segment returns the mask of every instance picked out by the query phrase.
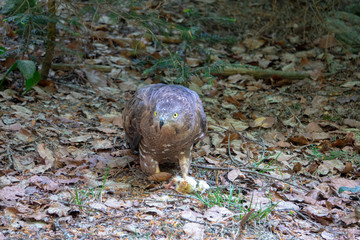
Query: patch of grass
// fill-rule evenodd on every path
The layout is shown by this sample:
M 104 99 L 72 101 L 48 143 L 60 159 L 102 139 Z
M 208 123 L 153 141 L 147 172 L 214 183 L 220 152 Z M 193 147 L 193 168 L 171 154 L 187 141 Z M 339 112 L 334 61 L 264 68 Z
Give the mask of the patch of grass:
M 295 110 L 300 110 L 301 106 L 301 104 L 299 103 L 294 103 L 296 104 L 292 104 L 290 107 Z
M 276 153 L 272 155 L 266 156 L 261 159 L 257 162 L 254 163 L 254 169 L 258 170 L 260 172 L 265 173 L 271 171 L 275 169 L 276 168 L 272 166 L 275 165 L 276 165 L 279 171 L 280 169 L 278 165 L 278 161 L 277 160 L 281 153 L 280 151 L 276 156 L 275 155 Z M 274 155 L 275 157 L 273 158 Z M 266 162 L 267 161 L 269 162 Z
M 73 202 L 79 206 L 82 211 L 82 206 L 83 206 L 85 202 L 89 201 L 100 200 L 103 192 L 110 168 L 108 166 L 101 186 L 96 192 L 97 189 L 92 187 L 88 187 L 87 189 L 83 189 L 79 190 L 78 188 L 75 188 L 75 194 L 74 192 Z
M 341 117 L 340 119 L 340 116 L 334 116 L 330 114 L 324 114 L 323 117 L 323 119 L 331 122 L 335 122 L 340 121 Z
M 324 154 L 320 152 L 317 146 L 313 146 L 311 147 L 312 155 L 308 157 L 312 160 L 328 160 L 341 159 L 347 161 L 353 162 L 356 164 L 360 164 L 360 155 L 355 153 L 350 153 L 345 151 L 339 150 L 333 150 L 328 153 L 329 154 Z
M 95 192 L 93 188 L 92 187 L 88 187 L 90 188 L 84 190 L 80 190 L 77 188 L 75 188 L 75 192 L 73 200 L 73 202 L 79 206 L 82 211 L 82 207 L 86 201 L 93 198 Z
M 213 207 L 215 205 L 226 208 L 237 214 L 234 218 L 240 221 L 242 217 L 248 213 L 254 208 L 253 203 L 253 198 L 251 199 L 250 204 L 246 205 L 246 200 L 242 193 L 238 189 L 237 192 L 232 184 L 228 189 L 222 189 L 218 188 L 214 189 L 210 189 L 207 194 L 200 195 L 199 193 L 195 193 L 198 200 L 199 200 L 209 208 Z M 275 208 L 277 204 L 273 204 L 272 199 L 270 204 L 264 208 L 260 206 L 259 210 L 255 211 L 250 218 L 250 220 L 260 220 L 266 217 Z
M 196 197 L 201 201 L 208 207 L 212 207 L 215 205 L 217 205 L 221 207 L 226 207 L 232 210 L 237 209 L 237 210 L 242 208 L 242 204 L 245 200 L 243 196 L 240 191 L 239 189 L 237 193 L 236 193 L 234 188 L 231 184 L 228 190 L 223 190 L 219 188 L 215 189 L 210 189 L 210 190 L 206 196 L 203 196 L 197 193 L 196 192 Z

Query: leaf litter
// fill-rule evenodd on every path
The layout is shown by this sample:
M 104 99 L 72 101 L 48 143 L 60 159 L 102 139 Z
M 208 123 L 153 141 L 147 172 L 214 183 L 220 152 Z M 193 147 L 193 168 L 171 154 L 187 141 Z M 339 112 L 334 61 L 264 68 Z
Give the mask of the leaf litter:
M 219 75 L 214 83 L 196 78 L 189 86 L 200 94 L 210 124 L 207 137 L 194 148 L 194 158 L 190 175 L 206 181 L 212 188 L 201 195 L 182 195 L 163 185 L 162 181 L 168 181 L 171 175 L 162 175 L 150 180 L 140 170 L 137 156 L 126 151 L 121 113 L 125 103 L 136 89 L 144 84 L 155 83 L 156 79 L 144 78 L 141 71 L 133 68 L 133 45 L 140 44 L 140 54 L 155 54 L 154 43 L 151 39 L 137 38 L 142 32 L 112 37 L 105 22 L 96 29 L 102 32 L 103 40 L 94 44 L 95 52 L 101 53 L 99 59 L 87 59 L 87 64 L 114 63 L 110 73 L 84 68 L 74 73 L 86 82 L 64 83 L 64 76 L 75 74 L 58 70 L 53 76 L 56 87 L 38 86 L 26 96 L 20 96 L 8 89 L 0 92 L 0 166 L 0 207 L 0 239 L 40 238 L 45 239 L 147 239 L 355 239 L 360 238 L 359 193 L 350 191 L 338 192 L 341 187 L 356 188 L 359 184 L 360 148 L 359 115 L 359 72 L 353 62 L 359 55 L 343 56 L 333 36 L 325 35 L 318 39 L 311 48 L 293 53 L 285 45 L 250 36 L 230 49 L 218 43 L 211 58 L 221 57 L 267 68 L 275 66 L 285 71 L 306 71 L 310 77 L 302 80 L 290 81 L 273 77 L 256 79 L 252 76 L 239 74 Z M 342 73 L 326 76 L 326 65 L 322 59 L 325 37 L 335 64 L 348 66 Z M 195 54 L 187 59 L 188 67 L 197 67 L 204 62 Z M 108 44 L 110 40 L 119 45 L 116 52 Z M 289 36 L 290 42 L 296 45 L 299 38 Z M 169 174 L 177 174 L 179 170 L 170 166 Z M 346 74 L 350 75 L 357 81 L 348 81 Z M 165 53 L 156 52 L 158 58 L 164 57 Z

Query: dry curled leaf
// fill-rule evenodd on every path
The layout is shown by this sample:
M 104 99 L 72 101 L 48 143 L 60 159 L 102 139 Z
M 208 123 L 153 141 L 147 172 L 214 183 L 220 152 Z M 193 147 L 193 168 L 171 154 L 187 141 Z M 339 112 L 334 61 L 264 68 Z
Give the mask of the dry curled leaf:
M 275 118 L 271 117 L 261 117 L 254 120 L 254 121 L 251 125 L 251 127 L 257 127 L 270 128 L 274 125 L 275 121 Z
M 296 145 L 308 145 L 309 143 L 309 141 L 303 136 L 297 136 L 295 137 L 290 137 L 288 140 L 292 143 Z
M 159 182 L 168 181 L 173 175 L 171 173 L 165 172 L 159 172 L 161 173 L 156 173 L 148 177 L 148 180 L 153 181 Z

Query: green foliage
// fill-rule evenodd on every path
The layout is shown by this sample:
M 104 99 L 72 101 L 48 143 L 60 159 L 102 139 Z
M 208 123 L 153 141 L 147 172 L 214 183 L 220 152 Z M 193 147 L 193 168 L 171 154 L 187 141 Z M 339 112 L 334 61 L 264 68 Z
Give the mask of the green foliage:
M 101 196 L 106 185 L 106 182 L 108 175 L 110 167 L 107 167 L 103 181 L 102 185 L 101 186 L 98 190 L 92 187 L 88 187 L 87 189 L 79 190 L 77 187 L 75 190 L 73 201 L 75 204 L 79 205 L 80 209 L 81 209 L 85 202 L 92 200 L 100 200 L 101 198 Z
M 89 187 L 90 188 L 83 190 L 79 190 L 77 187 L 75 190 L 75 194 L 73 200 L 75 204 L 77 204 L 82 210 L 82 207 L 86 201 L 87 200 L 91 198 L 95 195 L 94 190 L 93 188 Z
M 271 171 L 275 169 L 274 165 L 277 165 L 278 167 L 278 169 L 281 173 L 281 171 L 278 165 L 278 162 L 277 160 L 281 153 L 280 151 L 275 157 L 274 159 L 273 156 L 275 155 L 271 155 L 265 156 L 258 161 L 254 163 L 254 164 L 253 168 L 263 173 Z M 276 154 L 275 152 L 274 154 Z
M 295 110 L 300 110 L 301 106 L 301 104 L 299 103 L 295 103 L 291 105 L 291 108 Z
M 27 41 L 21 48 L 6 52 L 4 48 L 0 53 L 1 57 L 5 58 L 9 56 L 13 53 L 17 53 L 13 56 L 18 56 L 22 53 L 26 52 L 28 47 L 31 42 L 33 37 L 44 33 L 41 27 L 47 24 L 51 20 L 45 15 L 40 14 L 44 12 L 39 5 L 37 0 L 5 0 L 5 4 L 0 13 L 7 17 L 3 20 L 14 23 L 17 27 L 16 33 L 21 35 Z M 25 79 L 25 94 L 34 86 L 40 81 L 40 74 L 36 68 L 35 62 L 28 60 L 24 60 L 18 59 L 6 72 L 4 76 L 0 81 L 0 88 L 2 87 L 5 80 L 8 75 L 16 69 L 20 70 L 23 75 Z
M 7 15 L 14 15 L 25 12 L 31 8 L 36 7 L 34 6 L 38 3 L 37 2 L 36 0 L 5 0 L 4 5 L 0 12 L 0 14 Z
M 13 71 L 17 68 L 21 71 L 25 79 L 25 93 L 27 92 L 40 81 L 40 74 L 37 70 L 34 62 L 29 60 L 17 60 L 7 71 L 4 76 L 0 81 L 0 88 L 2 88 L 2 86 L 5 80 L 9 73 Z
M 328 114 L 324 114 L 323 117 L 324 120 L 332 122 L 337 122 L 341 120 L 341 117 L 338 115 Z
M 230 185 L 229 189 L 227 190 L 223 190 L 219 188 L 218 187 L 215 191 L 211 189 L 207 194 L 206 197 L 196 193 L 196 197 L 201 201 L 208 207 L 212 207 L 215 205 L 217 205 L 221 207 L 226 207 L 232 210 L 244 210 L 243 205 L 244 199 L 240 191 L 240 189 L 236 194 L 234 186 Z
M 3 21 L 13 22 L 17 27 L 16 32 L 25 38 L 27 38 L 31 35 L 32 37 L 36 36 L 40 34 L 45 34 L 43 29 L 50 20 L 46 15 L 46 14 L 42 9 L 38 1 L 39 0 L 6 0 L 5 6 L 1 9 L 1 13 L 7 17 Z
M 239 220 L 253 209 L 253 198 L 250 202 L 247 207 L 245 204 L 246 200 L 239 190 L 236 193 L 234 186 L 230 185 L 228 189 L 223 190 L 219 188 L 215 190 L 210 189 L 206 195 L 201 195 L 198 193 L 196 193 L 196 198 L 206 205 L 209 209 L 215 205 L 226 208 L 232 211 L 237 213 L 237 217 L 234 217 Z M 264 208 L 261 206 L 257 208 L 260 209 L 253 213 L 250 219 L 259 220 L 264 218 L 271 213 L 273 209 L 278 205 L 272 202 Z
M 213 75 L 223 70 L 227 63 L 221 61 L 213 62 L 211 60 L 212 53 L 199 43 L 210 44 L 218 43 L 231 44 L 235 42 L 234 38 L 207 33 L 202 30 L 203 26 L 210 19 L 218 21 L 229 22 L 233 23 L 234 19 L 218 17 L 199 17 L 199 14 L 190 9 L 186 9 L 185 12 L 188 18 L 185 25 L 181 25 L 166 21 L 160 18 L 155 13 L 150 13 L 147 15 L 140 15 L 134 12 L 125 15 L 126 18 L 134 20 L 140 24 L 147 32 L 150 36 L 156 47 L 161 49 L 165 49 L 168 55 L 160 59 L 156 59 L 146 58 L 137 62 L 138 66 L 144 66 L 148 61 L 153 65 L 142 72 L 146 75 L 151 75 L 156 74 L 160 71 L 166 71 L 168 76 L 161 80 L 168 83 L 182 84 L 189 81 L 191 76 L 202 76 L 211 83 L 215 79 Z M 182 42 L 177 45 L 176 49 L 172 50 L 165 46 L 159 38 L 159 35 L 166 37 L 171 37 L 177 39 Z M 194 68 L 188 65 L 187 59 L 191 54 L 196 56 L 203 61 L 202 66 Z
M 18 68 L 22 73 L 25 78 L 25 93 L 26 93 L 34 86 L 40 81 L 40 74 L 36 69 L 35 63 L 33 61 L 25 60 L 17 60 L 17 66 Z
M 312 155 L 308 157 L 312 160 L 327 160 L 342 159 L 346 161 L 351 161 L 356 163 L 360 163 L 360 155 L 355 153 L 350 153 L 345 151 L 339 150 L 333 150 L 331 151 L 326 155 L 320 152 L 319 153 L 319 149 L 315 146 L 310 147 L 312 151 Z
M 199 76 L 211 83 L 215 80 L 214 74 L 223 70 L 227 63 L 220 61 L 215 62 L 211 59 L 212 53 L 208 49 L 206 44 L 222 43 L 226 44 L 230 44 L 234 43 L 234 38 L 218 34 L 211 34 L 205 30 L 210 21 L 225 25 L 234 24 L 235 20 L 231 18 L 207 15 L 202 14 L 193 9 L 188 8 L 184 10 L 184 21 L 177 23 L 174 21 L 169 21 L 156 10 L 149 9 L 149 11 L 141 13 L 137 10 L 145 4 L 141 1 L 131 1 L 107 0 L 93 1 L 94 4 L 81 4 L 82 8 L 76 9 L 76 2 L 67 2 L 61 3 L 68 6 L 71 12 L 67 14 L 60 15 L 56 18 L 51 18 L 44 5 L 47 1 L 35 0 L 5 0 L 5 5 L 0 11 L 5 17 L 4 21 L 11 22 L 17 26 L 15 33 L 22 37 L 24 42 L 21 48 L 13 50 L 22 53 L 17 55 L 26 55 L 30 46 L 37 45 L 46 45 L 47 24 L 51 22 L 56 22 L 57 26 L 76 37 L 81 34 L 75 30 L 81 31 L 81 16 L 88 16 L 95 21 L 99 19 L 104 14 L 104 9 L 108 10 L 107 14 L 114 23 L 121 21 L 130 21 L 143 28 L 152 39 L 157 50 L 169 53 L 160 59 L 151 58 L 151 55 L 141 56 L 143 59 L 132 59 L 143 71 L 145 75 L 158 75 L 159 71 L 166 72 L 165 76 L 162 81 L 171 83 L 182 84 L 189 82 L 192 76 Z M 160 37 L 170 37 L 178 39 L 181 42 L 173 45 L 165 45 Z M 193 67 L 189 66 L 187 59 L 194 56 L 200 60 L 199 66 Z M 29 78 L 27 87 L 32 86 L 36 81 L 36 76 L 34 74 L 33 79 Z M 134 53 L 138 55 L 141 50 L 134 48 Z M 67 16 L 62 19 L 61 16 Z

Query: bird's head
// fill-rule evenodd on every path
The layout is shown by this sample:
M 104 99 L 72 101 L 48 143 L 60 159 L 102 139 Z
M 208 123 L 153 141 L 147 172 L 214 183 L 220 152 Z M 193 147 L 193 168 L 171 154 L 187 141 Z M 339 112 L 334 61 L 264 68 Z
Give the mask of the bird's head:
M 184 120 L 186 119 L 186 115 L 188 111 L 184 110 L 184 102 L 180 101 L 182 100 L 178 98 L 165 98 L 167 99 L 162 99 L 158 102 L 157 103 L 153 114 L 155 121 L 159 123 L 159 125 L 160 131 L 163 126 L 170 125 L 180 125 L 184 124 Z

